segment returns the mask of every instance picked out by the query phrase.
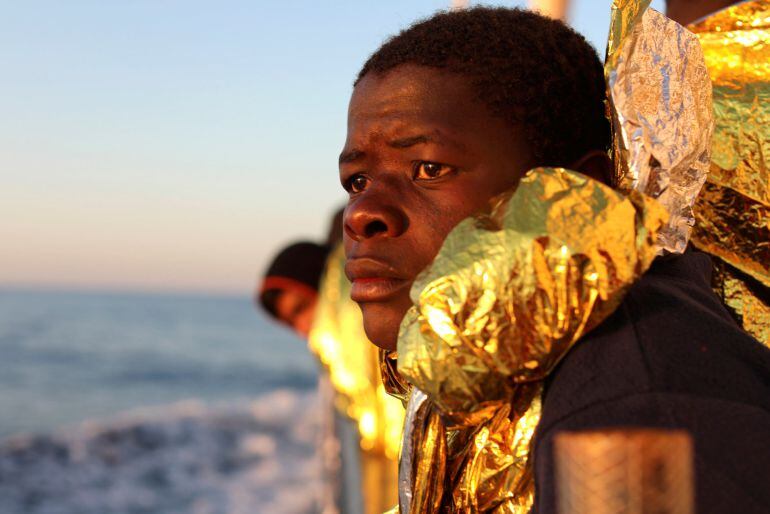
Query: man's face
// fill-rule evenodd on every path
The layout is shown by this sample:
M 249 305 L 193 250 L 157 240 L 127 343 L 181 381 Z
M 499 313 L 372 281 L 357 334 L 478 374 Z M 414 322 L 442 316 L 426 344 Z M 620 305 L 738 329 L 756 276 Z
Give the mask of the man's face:
M 402 65 L 384 74 L 368 74 L 355 86 L 349 106 L 347 139 L 340 157 L 340 179 L 350 196 L 344 215 L 344 243 L 347 260 L 346 274 L 352 283 L 351 298 L 361 306 L 367 336 L 381 348 L 395 349 L 400 322 L 411 305 L 409 289 L 417 274 L 431 263 L 449 232 L 458 222 L 481 209 L 491 197 L 512 187 L 532 164 L 531 154 L 520 131 L 491 113 L 476 97 L 469 78 L 432 68 L 413 65 Z
M 302 337 L 307 338 L 313 321 L 315 310 L 316 298 L 310 296 L 302 291 L 288 290 L 284 290 L 277 298 L 275 304 L 275 312 L 278 319 L 290 327 Z

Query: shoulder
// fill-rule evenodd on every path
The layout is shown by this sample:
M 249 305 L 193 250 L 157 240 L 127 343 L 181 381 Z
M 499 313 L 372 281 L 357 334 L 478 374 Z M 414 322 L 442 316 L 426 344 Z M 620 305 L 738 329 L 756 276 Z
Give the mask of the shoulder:
M 642 279 L 632 287 L 618 310 L 600 326 L 581 340 L 565 357 L 547 381 L 543 421 L 545 425 L 594 404 L 634 395 L 650 393 L 669 393 L 756 405 L 770 411 L 770 351 L 741 330 L 731 318 L 709 286 L 710 260 L 701 252 L 689 251 L 685 254 L 656 263 Z
M 745 512 L 759 512 L 770 505 L 770 480 L 763 457 L 770 454 L 770 361 L 770 351 L 738 328 L 709 287 L 710 260 L 705 255 L 690 251 L 685 255 L 658 262 L 630 291 L 618 310 L 599 327 L 583 339 L 565 357 L 547 381 L 541 422 L 536 436 L 535 457 L 540 503 L 546 505 L 553 500 L 552 437 L 560 431 L 634 426 L 684 428 L 693 435 L 699 461 L 696 465 L 698 505 L 709 501 L 715 508 L 704 512 L 723 512 L 717 507 L 728 507 L 730 495 L 745 496 Z M 723 493 L 712 497 L 712 488 Z

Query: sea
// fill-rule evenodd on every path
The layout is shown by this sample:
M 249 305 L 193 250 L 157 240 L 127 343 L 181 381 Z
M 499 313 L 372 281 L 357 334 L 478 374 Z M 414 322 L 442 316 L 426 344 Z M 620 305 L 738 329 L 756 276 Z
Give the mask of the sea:
M 304 342 L 258 313 L 249 298 L 112 293 L 0 290 L 0 514 L 207 514 L 316 513 L 321 466 L 316 453 L 321 416 L 316 395 L 317 367 Z

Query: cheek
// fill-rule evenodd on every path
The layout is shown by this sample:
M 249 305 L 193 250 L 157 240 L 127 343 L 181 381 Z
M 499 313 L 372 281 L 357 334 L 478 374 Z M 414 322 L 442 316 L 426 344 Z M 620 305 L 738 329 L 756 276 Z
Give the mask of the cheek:
M 412 212 L 410 218 L 410 236 L 401 248 L 402 254 L 409 262 L 412 278 L 431 264 L 441 248 L 447 236 L 458 223 L 472 213 L 465 202 L 443 199 L 439 202 L 434 198 L 425 198 Z
M 426 198 L 418 204 L 419 208 L 415 209 L 411 218 L 415 236 L 412 241 L 414 245 L 413 253 L 419 256 L 420 263 L 423 268 L 432 261 L 447 235 L 459 220 L 457 216 L 457 207 L 445 198 L 438 201 L 434 198 Z
M 500 180 L 500 177 L 490 177 L 479 173 L 466 179 L 453 184 L 451 189 L 431 192 L 430 198 L 423 198 L 419 215 L 421 229 L 416 251 L 422 255 L 422 267 L 426 267 L 432 262 L 447 236 L 460 222 L 473 215 L 482 211 L 488 204 L 491 198 L 507 190 L 515 184 L 515 180 Z
M 481 210 L 493 195 L 488 189 L 488 185 L 472 184 L 462 184 L 447 191 L 442 191 L 441 197 L 429 204 L 431 206 L 424 214 L 427 221 L 425 225 L 435 256 L 446 237 L 458 223 Z
M 512 170 L 505 172 L 494 166 L 487 166 L 468 174 L 466 180 L 460 181 L 449 196 L 444 208 L 448 211 L 447 218 L 451 220 L 450 230 L 461 221 L 473 215 L 481 212 L 487 208 L 491 199 L 496 196 L 515 187 L 519 179 L 519 174 Z

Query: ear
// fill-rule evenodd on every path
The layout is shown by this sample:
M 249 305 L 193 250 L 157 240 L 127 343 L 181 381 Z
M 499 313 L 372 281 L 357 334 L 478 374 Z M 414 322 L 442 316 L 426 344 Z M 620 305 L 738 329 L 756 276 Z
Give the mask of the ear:
M 588 176 L 609 186 L 612 186 L 612 164 L 607 153 L 599 150 L 592 150 L 585 154 L 572 164 L 569 168 L 582 173 Z

